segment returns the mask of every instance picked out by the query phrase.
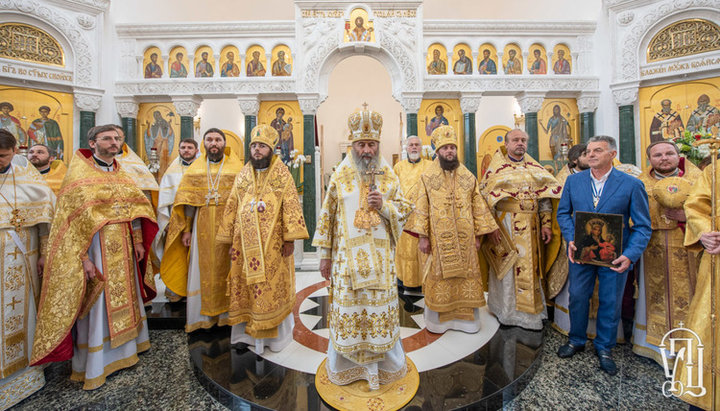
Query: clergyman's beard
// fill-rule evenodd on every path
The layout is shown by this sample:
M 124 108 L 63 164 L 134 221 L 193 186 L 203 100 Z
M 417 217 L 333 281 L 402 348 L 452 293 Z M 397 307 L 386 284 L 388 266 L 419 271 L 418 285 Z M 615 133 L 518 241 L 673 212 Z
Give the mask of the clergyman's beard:
M 221 161 L 224 155 L 224 151 L 225 150 L 221 149 L 217 151 L 219 152 L 213 153 L 209 150 L 207 151 L 207 155 L 208 159 L 212 162 L 217 162 Z
M 453 160 L 448 160 L 446 159 L 442 156 L 438 154 L 438 158 L 440 163 L 441 168 L 446 171 L 452 171 L 459 167 L 459 160 L 456 156 Z
M 264 169 L 269 167 L 271 161 L 272 153 L 272 152 L 266 156 L 259 159 L 256 159 L 252 157 L 250 159 L 252 165 L 254 169 Z
M 586 163 L 583 164 L 583 163 L 578 162 L 575 168 L 580 171 L 582 171 L 586 170 L 590 168 L 588 164 Z
M 36 169 L 41 169 L 46 167 L 50 162 L 49 158 L 44 161 L 37 159 L 30 160 L 30 161 Z
M 379 154 L 374 156 L 369 155 L 365 156 L 361 156 L 357 155 L 355 151 L 352 151 L 353 160 L 358 171 L 364 179 L 366 175 L 365 173 L 373 166 L 377 171 L 379 168 Z
M 420 158 L 420 153 L 408 153 L 408 158 L 410 162 L 417 162 Z

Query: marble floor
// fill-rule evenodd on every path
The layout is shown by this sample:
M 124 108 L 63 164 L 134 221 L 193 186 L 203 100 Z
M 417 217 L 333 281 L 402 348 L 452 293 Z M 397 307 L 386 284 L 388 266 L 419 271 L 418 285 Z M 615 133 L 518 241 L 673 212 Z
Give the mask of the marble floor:
M 207 410 L 226 409 L 203 389 L 193 372 L 186 334 L 180 330 L 150 330 L 152 347 L 133 368 L 114 373 L 103 387 L 93 391 L 82 391 L 80 383 L 70 382 L 70 362 L 49 365 L 46 371 L 47 385 L 39 392 L 17 405 L 15 409 L 42 410 L 59 409 L 108 410 L 120 409 Z M 599 370 L 593 348 L 564 361 L 555 355 L 557 348 L 565 342 L 565 337 L 546 324 L 540 365 L 534 378 L 520 394 L 506 399 L 504 409 L 512 410 L 635 409 L 674 410 L 688 409 L 684 403 L 674 398 L 665 398 L 660 391 L 665 378 L 662 368 L 653 361 L 633 354 L 629 345 L 620 345 L 613 351 L 620 372 L 612 378 Z M 294 314 L 296 321 L 295 337 L 291 347 L 276 355 L 265 350 L 264 359 L 298 371 L 312 372 L 322 359 L 323 344 L 327 345 L 327 325 L 325 321 L 326 290 L 318 272 L 297 274 L 298 297 Z M 487 310 L 482 312 L 484 328 L 479 334 L 450 333 L 440 336 L 428 333 L 422 320 L 423 297 L 410 295 L 405 298 L 404 314 L 401 318 L 401 336 L 408 355 L 421 369 L 437 368 L 482 346 L 498 329 L 497 322 Z

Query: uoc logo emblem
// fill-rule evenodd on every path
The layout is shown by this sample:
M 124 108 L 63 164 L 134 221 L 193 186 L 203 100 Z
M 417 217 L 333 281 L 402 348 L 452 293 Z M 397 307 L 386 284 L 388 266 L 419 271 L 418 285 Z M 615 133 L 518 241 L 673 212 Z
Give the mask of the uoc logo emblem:
M 704 347 L 700 338 L 694 331 L 684 328 L 684 324 L 680 322 L 679 327 L 671 330 L 664 335 L 659 347 L 661 352 L 665 374 L 667 381 L 663 384 L 662 391 L 664 396 L 669 397 L 674 396 L 679 397 L 686 394 L 695 397 L 699 397 L 707 394 L 703 382 L 703 357 Z M 680 359 L 682 358 L 686 376 L 685 381 L 680 381 L 677 374 Z

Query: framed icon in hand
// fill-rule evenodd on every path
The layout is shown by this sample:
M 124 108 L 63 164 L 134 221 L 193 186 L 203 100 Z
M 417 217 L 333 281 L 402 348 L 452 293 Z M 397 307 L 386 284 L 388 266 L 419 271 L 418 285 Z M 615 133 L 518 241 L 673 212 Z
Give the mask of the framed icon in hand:
M 623 216 L 619 214 L 614 214 L 583 212 L 575 212 L 575 244 L 576 250 L 574 258 L 578 262 L 585 264 L 589 264 L 608 267 L 615 267 L 611 262 L 621 256 L 622 250 Z

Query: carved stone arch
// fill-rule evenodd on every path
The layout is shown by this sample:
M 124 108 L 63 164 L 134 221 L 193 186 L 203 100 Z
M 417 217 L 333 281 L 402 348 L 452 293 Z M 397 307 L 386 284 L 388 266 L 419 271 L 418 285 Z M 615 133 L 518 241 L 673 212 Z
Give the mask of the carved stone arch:
M 365 45 L 361 51 L 357 51 L 353 45 L 345 45 L 329 50 L 329 52 L 321 62 L 317 71 L 315 83 L 320 97 L 320 101 L 326 100 L 328 93 L 329 77 L 333 70 L 340 62 L 349 57 L 356 56 L 366 56 L 374 58 L 382 64 L 387 70 L 391 79 L 393 97 L 400 102 L 401 101 L 401 94 L 404 89 L 405 79 L 399 63 L 389 51 L 375 45 Z
M 95 54 L 81 28 L 76 22 L 57 12 L 54 8 L 32 1 L 30 2 L 9 2 L 3 5 L 4 9 L 0 14 L 0 21 L 14 21 L 35 26 L 53 36 L 61 45 L 65 54 L 65 67 L 74 72 L 75 84 L 82 86 L 94 86 L 97 82 L 97 65 L 94 59 Z
M 640 55 L 645 55 L 645 50 L 642 46 L 647 45 L 654 35 L 670 22 L 687 18 L 696 17 L 713 20 L 708 17 L 708 13 L 714 14 L 716 19 L 720 15 L 717 11 L 720 7 L 720 0 L 687 0 L 680 2 L 669 0 L 660 4 L 641 18 L 634 19 L 634 24 L 630 25 L 625 35 L 620 41 L 622 45 L 622 51 L 616 61 L 616 80 L 630 81 L 639 79 L 640 68 L 641 64 Z

